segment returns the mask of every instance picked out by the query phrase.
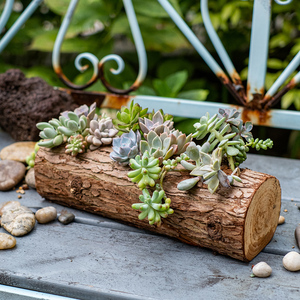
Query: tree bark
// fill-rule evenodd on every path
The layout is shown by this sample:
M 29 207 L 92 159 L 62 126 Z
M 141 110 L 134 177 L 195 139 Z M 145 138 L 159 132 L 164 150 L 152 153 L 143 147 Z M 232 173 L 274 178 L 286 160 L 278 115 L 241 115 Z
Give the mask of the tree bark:
M 40 195 L 59 204 L 98 214 L 110 218 L 118 220 L 124 223 L 176 238 L 189 244 L 209 248 L 219 253 L 244 261 L 250 261 L 267 245 L 272 238 L 276 229 L 280 212 L 281 198 L 281 191 L 279 181 L 273 176 L 242 168 L 241 175 L 242 183 L 236 183 L 230 188 L 219 188 L 215 194 L 210 194 L 205 184 L 200 183 L 190 191 L 178 191 L 177 183 L 190 177 L 183 172 L 169 172 L 164 181 L 164 188 L 168 197 L 172 199 L 171 206 L 174 210 L 173 214 L 162 220 L 162 226 L 150 225 L 146 219 L 142 220 L 137 219 L 140 212 L 131 208 L 132 203 L 138 203 L 141 192 L 136 185 L 129 180 L 127 174 L 130 169 L 112 161 L 109 156 L 111 148 L 107 147 L 73 157 L 64 153 L 64 147 L 49 149 L 41 147 L 36 156 L 35 165 L 36 188 Z

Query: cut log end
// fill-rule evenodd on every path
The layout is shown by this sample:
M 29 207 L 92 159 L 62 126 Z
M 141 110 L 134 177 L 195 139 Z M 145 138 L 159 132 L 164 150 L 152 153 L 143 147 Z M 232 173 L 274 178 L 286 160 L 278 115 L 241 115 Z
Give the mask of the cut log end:
M 276 178 L 272 177 L 265 180 L 256 191 L 248 208 L 245 220 L 244 233 L 244 255 L 246 261 L 251 261 L 256 255 L 262 251 L 272 238 L 275 232 L 280 214 L 281 202 L 281 191 L 279 182 Z

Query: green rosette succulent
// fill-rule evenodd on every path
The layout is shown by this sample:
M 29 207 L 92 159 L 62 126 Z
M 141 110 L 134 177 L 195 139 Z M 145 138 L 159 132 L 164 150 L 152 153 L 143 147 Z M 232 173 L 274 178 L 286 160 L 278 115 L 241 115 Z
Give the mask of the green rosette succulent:
M 75 156 L 79 153 L 82 153 L 86 151 L 87 147 L 87 143 L 82 135 L 78 135 L 76 136 L 71 136 L 68 140 L 68 144 L 64 147 L 66 148 L 65 153 L 68 154 L 72 154 L 70 155 Z
M 140 105 L 136 103 L 135 105 L 134 102 L 135 101 L 131 101 L 129 108 L 125 107 L 125 106 L 120 109 L 122 110 L 117 112 L 116 119 L 113 119 L 113 124 L 115 128 L 119 131 L 119 136 L 123 133 L 127 133 L 131 130 L 135 131 L 140 129 L 139 126 L 139 118 L 146 116 L 148 109 L 142 109 Z
M 142 194 L 139 198 L 142 203 L 136 203 L 132 205 L 132 209 L 138 209 L 142 211 L 138 217 L 141 221 L 148 216 L 149 224 L 152 225 L 156 223 L 159 227 L 161 224 L 161 217 L 166 218 L 170 214 L 174 212 L 170 207 L 171 200 L 168 197 L 163 205 L 162 200 L 165 196 L 165 192 L 163 190 L 159 191 L 155 190 L 153 193 L 152 197 L 147 189 L 143 189 Z
M 159 175 L 161 171 L 161 169 L 159 166 L 159 161 L 158 159 L 153 157 L 154 156 L 150 156 L 148 151 L 146 151 L 141 158 L 139 154 L 134 158 L 136 159 L 130 159 L 130 163 L 129 165 L 133 170 L 128 173 L 128 177 L 132 180 L 130 181 L 137 183 L 139 188 L 144 189 L 148 184 L 151 188 L 155 186 L 155 180 L 159 179 Z

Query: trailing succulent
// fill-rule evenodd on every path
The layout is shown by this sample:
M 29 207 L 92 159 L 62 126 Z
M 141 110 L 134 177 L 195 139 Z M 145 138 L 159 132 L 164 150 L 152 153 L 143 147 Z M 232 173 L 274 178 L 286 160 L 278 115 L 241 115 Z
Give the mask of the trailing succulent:
M 247 153 L 251 147 L 257 150 L 272 148 L 273 143 L 270 139 L 264 140 L 254 139 L 251 132 L 253 126 L 251 122 L 244 123 L 240 117 L 240 112 L 234 109 L 220 109 L 218 114 L 211 116 L 207 113 L 194 124 L 195 132 L 187 135 L 173 128 L 174 124 L 172 116 L 164 114 L 162 110 L 147 113 L 148 109 L 144 109 L 132 101 L 128 107 L 122 107 L 114 119 L 109 118 L 104 115 L 100 116 L 95 113 L 96 105 L 89 107 L 85 105 L 78 108 L 73 112 L 64 112 L 59 118 L 37 124 L 42 139 L 37 145 L 50 148 L 66 143 L 65 152 L 75 156 L 88 150 L 94 150 L 104 145 L 112 144 L 112 151 L 109 158 L 122 165 L 129 165 L 128 178 L 139 187 L 142 193 L 139 198 L 141 202 L 133 204 L 132 208 L 141 211 L 138 217 L 141 221 L 147 217 L 150 224 L 161 225 L 162 219 L 173 213 L 170 199 L 165 194 L 163 181 L 168 172 L 189 172 L 191 178 L 182 181 L 177 185 L 178 190 L 186 191 L 194 187 L 200 182 L 207 185 L 208 192 L 215 193 L 220 185 L 228 189 L 236 181 L 241 182 L 239 166 L 247 157 Z M 200 141 L 195 143 L 192 139 Z

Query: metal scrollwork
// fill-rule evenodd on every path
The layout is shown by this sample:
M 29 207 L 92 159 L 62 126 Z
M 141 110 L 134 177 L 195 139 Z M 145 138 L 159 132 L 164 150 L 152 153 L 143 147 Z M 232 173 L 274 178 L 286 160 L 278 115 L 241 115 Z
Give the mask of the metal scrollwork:
M 132 3 L 131 0 L 123 0 L 124 5 L 137 50 L 139 65 L 139 72 L 136 80 L 131 87 L 125 90 L 115 88 L 109 84 L 104 75 L 104 66 L 107 61 L 116 61 L 118 68 L 109 70 L 115 75 L 120 74 L 124 69 L 125 64 L 122 58 L 117 55 L 107 55 L 100 60 L 93 54 L 86 52 L 78 55 L 75 60 L 75 66 L 79 71 L 83 72 L 88 69 L 88 65 L 82 65 L 83 58 L 87 60 L 93 65 L 93 75 L 87 83 L 82 85 L 77 85 L 71 82 L 64 74 L 60 65 L 60 49 L 71 20 L 79 0 L 71 0 L 69 7 L 58 34 L 54 46 L 52 58 L 53 68 L 63 82 L 70 88 L 78 90 L 84 89 L 90 86 L 100 79 L 106 88 L 111 92 L 119 94 L 126 94 L 137 89 L 143 81 L 147 72 L 147 60 L 146 53 L 143 41 Z
M 286 5 L 290 4 L 293 0 L 284 0 L 286 1 L 280 0 L 275 0 L 276 3 L 280 5 Z

